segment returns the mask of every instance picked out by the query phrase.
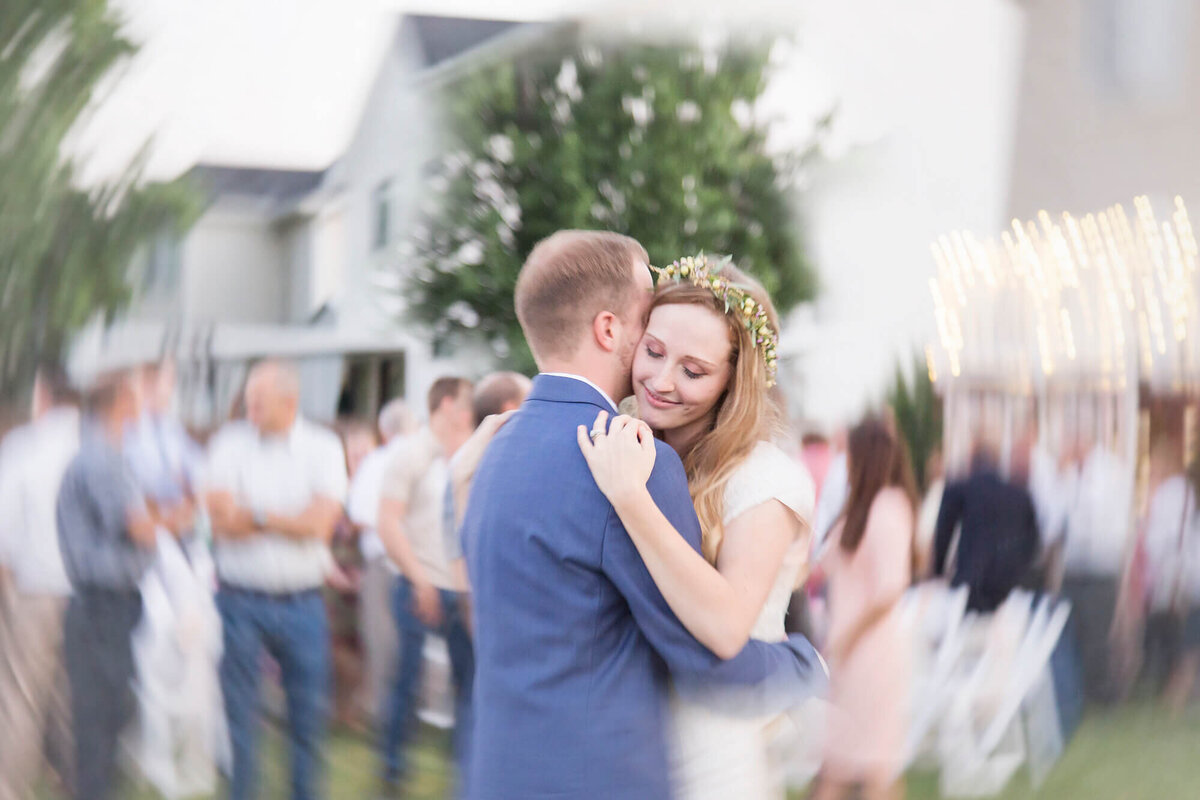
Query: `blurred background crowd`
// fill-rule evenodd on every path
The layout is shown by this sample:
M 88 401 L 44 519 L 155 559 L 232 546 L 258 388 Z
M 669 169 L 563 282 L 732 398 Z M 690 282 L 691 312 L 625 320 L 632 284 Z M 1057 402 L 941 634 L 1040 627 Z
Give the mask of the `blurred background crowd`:
M 778 389 L 792 426 L 784 448 L 808 469 L 819 491 L 808 580 L 795 594 L 788 625 L 823 645 L 847 622 L 847 607 L 895 618 L 888 645 L 868 651 L 903 736 L 887 742 L 911 796 L 1191 797 L 1199 791 L 1192 698 L 1200 657 L 1199 405 L 1200 255 L 1185 204 L 1200 186 L 1200 161 L 1189 156 L 1200 130 L 1200 10 L 1187 0 L 951 0 L 699 3 L 409 1 L 9 0 L 0 14 L 0 717 L 0 798 L 258 794 L 449 797 L 463 724 L 470 709 L 470 606 L 448 494 L 455 452 L 486 416 L 519 406 L 534 368 L 511 303 L 517 272 L 533 244 L 559 228 L 613 229 L 638 238 L 657 264 L 694 252 L 727 253 L 766 286 L 783 316 Z M 879 425 L 905 462 L 894 478 L 920 501 L 910 547 L 860 555 L 891 565 L 879 581 L 853 585 L 856 553 L 831 552 L 824 540 L 853 497 L 846 456 L 863 424 Z M 802 737 L 778 745 L 797 797 L 819 783 L 828 707 L 800 712 Z

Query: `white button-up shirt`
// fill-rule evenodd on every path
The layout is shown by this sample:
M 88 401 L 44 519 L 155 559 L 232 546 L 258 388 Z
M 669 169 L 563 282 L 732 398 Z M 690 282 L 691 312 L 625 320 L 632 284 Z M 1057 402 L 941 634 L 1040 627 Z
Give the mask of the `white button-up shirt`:
M 1043 546 L 1048 547 L 1062 541 L 1065 534 L 1071 499 L 1076 488 L 1070 473 L 1060 469 L 1057 461 L 1049 449 L 1040 442 L 1031 452 L 1028 488 L 1035 507 Z
M 58 406 L 46 413 L 41 419 L 11 431 L 0 447 L 0 561 L 12 572 L 18 589 L 26 593 L 65 596 L 71 593 L 60 550 L 56 518 L 57 496 L 66 468 L 78 452 L 80 443 L 80 416 L 77 409 Z
M 206 481 L 207 489 L 230 491 L 239 505 L 261 513 L 292 515 L 301 513 L 316 496 L 325 496 L 341 503 L 345 500 L 347 481 L 343 448 L 336 434 L 299 418 L 285 436 L 264 436 L 248 422 L 232 422 L 220 430 L 210 445 Z M 315 540 L 298 540 L 267 530 L 238 540 L 217 540 L 215 554 L 218 575 L 223 582 L 236 587 L 274 593 L 294 592 L 320 587 L 332 560 L 326 543 Z
M 1133 480 L 1132 468 L 1106 448 L 1098 446 L 1089 453 L 1079 472 L 1073 506 L 1066 520 L 1066 541 L 1064 551 L 1064 566 L 1066 574 L 1114 577 L 1120 574 L 1132 525 L 1131 520 Z

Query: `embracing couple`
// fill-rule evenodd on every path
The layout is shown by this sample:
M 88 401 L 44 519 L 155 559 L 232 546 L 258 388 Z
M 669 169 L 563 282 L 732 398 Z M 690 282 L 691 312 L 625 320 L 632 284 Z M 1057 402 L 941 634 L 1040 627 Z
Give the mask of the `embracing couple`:
M 473 697 L 475 722 L 465 788 L 472 800 L 765 798 L 783 795 L 767 760 L 768 724 L 778 714 L 824 688 L 828 674 L 807 640 L 784 634 L 787 602 L 805 567 L 813 499 L 812 483 L 804 469 L 773 445 L 781 415 L 769 391 L 774 382 L 777 318 L 765 290 L 731 265 L 696 257 L 660 270 L 656 291 L 646 250 L 632 238 L 610 233 L 564 230 L 538 243 L 521 270 L 515 294 L 516 312 L 540 370 L 526 403 L 497 431 L 475 472 L 461 532 L 474 596 L 477 670 Z M 635 395 L 638 419 L 619 415 L 614 401 Z

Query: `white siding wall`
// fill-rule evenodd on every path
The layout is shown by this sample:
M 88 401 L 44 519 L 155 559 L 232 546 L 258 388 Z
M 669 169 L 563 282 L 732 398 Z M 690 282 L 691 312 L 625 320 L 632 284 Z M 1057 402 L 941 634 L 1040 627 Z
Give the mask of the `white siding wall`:
M 266 216 L 259 213 L 228 210 L 219 206 L 210 210 L 193 228 L 183 244 L 185 323 L 190 325 L 214 322 L 249 322 L 284 323 L 290 292 L 286 276 L 284 244 Z

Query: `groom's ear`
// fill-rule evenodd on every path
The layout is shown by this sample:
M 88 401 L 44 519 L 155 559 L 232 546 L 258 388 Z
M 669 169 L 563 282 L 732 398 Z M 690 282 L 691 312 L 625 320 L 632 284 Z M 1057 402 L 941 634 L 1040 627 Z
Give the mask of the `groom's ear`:
M 593 318 L 592 329 L 593 337 L 598 347 L 606 352 L 614 352 L 618 350 L 618 337 L 620 325 L 620 320 L 612 311 L 602 311 Z

